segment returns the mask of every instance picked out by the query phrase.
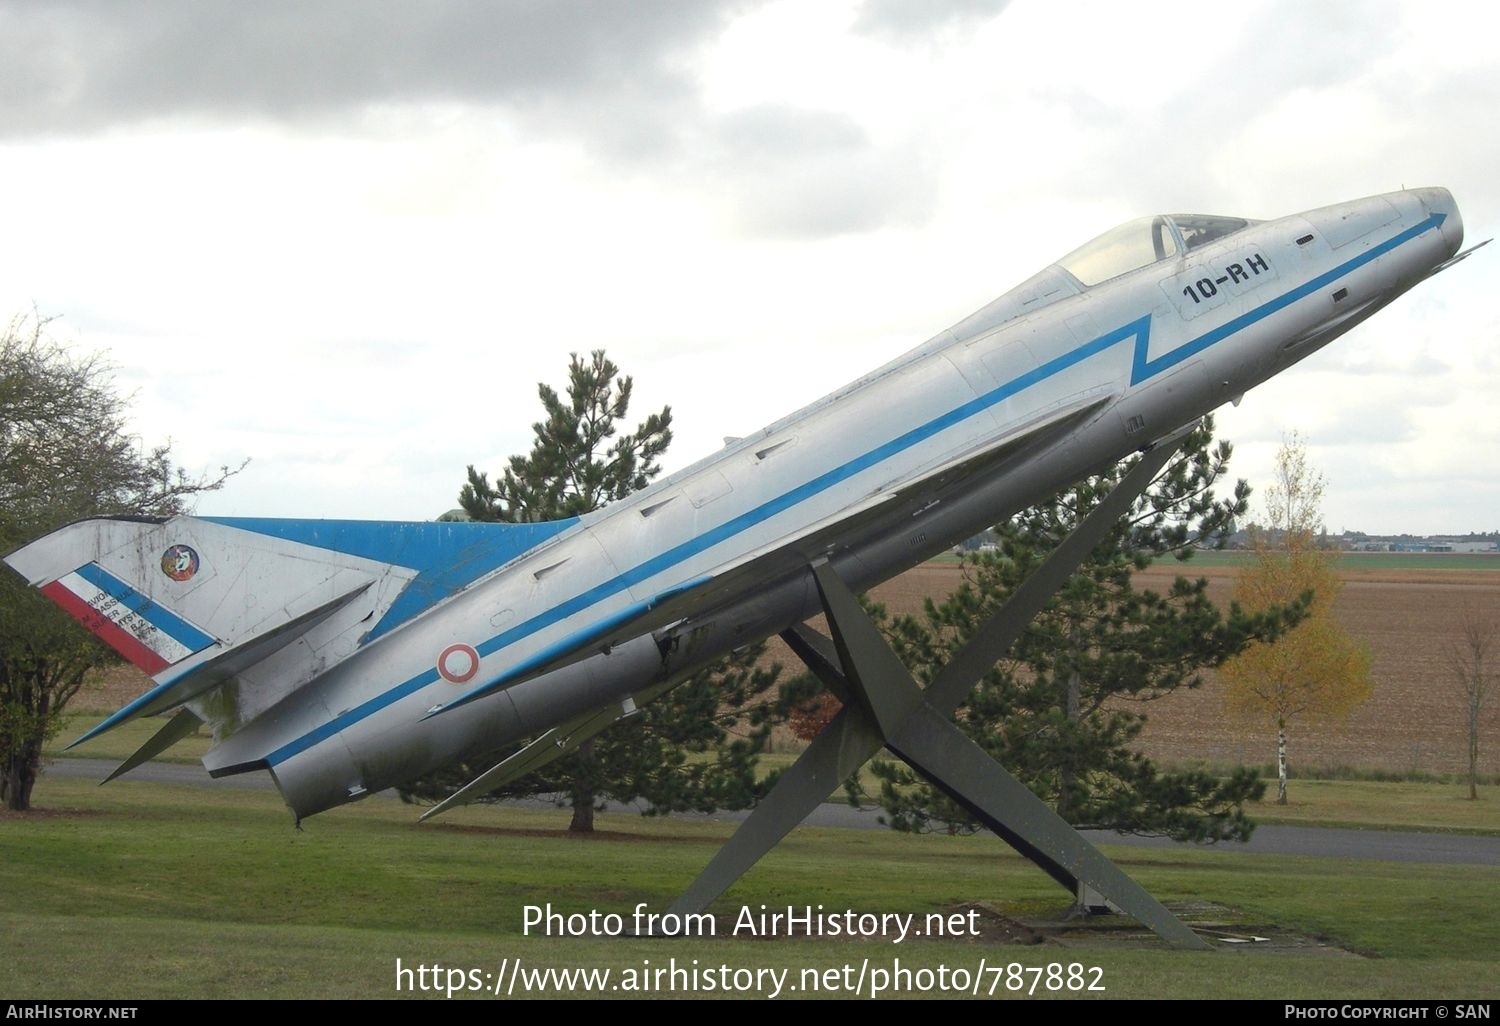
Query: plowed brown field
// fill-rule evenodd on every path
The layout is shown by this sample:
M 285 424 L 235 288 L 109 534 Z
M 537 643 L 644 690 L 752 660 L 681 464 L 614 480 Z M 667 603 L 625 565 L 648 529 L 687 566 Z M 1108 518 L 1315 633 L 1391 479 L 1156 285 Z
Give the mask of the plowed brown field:
M 1341 569 L 1345 587 L 1335 603 L 1335 613 L 1350 633 L 1372 650 L 1374 687 L 1372 698 L 1342 723 L 1296 723 L 1289 730 L 1289 753 L 1293 766 L 1325 767 L 1344 766 L 1395 771 L 1457 772 L 1466 766 L 1463 702 L 1446 659 L 1465 607 L 1487 611 L 1489 617 L 1500 619 L 1500 570 Z M 1181 692 L 1149 704 L 1141 748 L 1150 756 L 1170 762 L 1199 759 L 1220 762 L 1267 764 L 1274 760 L 1274 733 L 1267 725 L 1225 714 L 1220 686 L 1210 672 L 1199 690 Z M 924 597 L 948 594 L 960 579 L 957 565 L 928 563 L 874 589 L 873 596 L 893 612 L 919 612 Z M 1500 773 L 1500 690 L 1495 689 L 1481 745 L 1481 773 Z M 1208 577 L 1210 597 L 1227 607 L 1237 571 L 1230 567 L 1200 567 L 1189 563 L 1188 575 Z M 1164 591 L 1181 568 L 1157 565 L 1138 576 L 1138 586 Z M 778 655 L 790 666 L 790 653 Z

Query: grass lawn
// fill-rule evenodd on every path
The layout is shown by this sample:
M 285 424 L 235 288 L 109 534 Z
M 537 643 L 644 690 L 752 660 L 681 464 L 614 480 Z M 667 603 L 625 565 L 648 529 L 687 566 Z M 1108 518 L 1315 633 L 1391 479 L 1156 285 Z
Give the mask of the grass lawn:
M 1289 786 L 1289 805 L 1274 805 L 1274 781 L 1270 781 L 1269 798 L 1246 809 L 1257 823 L 1448 832 L 1500 836 L 1500 788 L 1480 787 L 1480 801 L 1466 800 L 1466 785 L 1459 783 L 1294 779 Z M 135 719 L 63 755 L 61 747 L 102 718 L 104 714 L 93 711 L 66 714 L 64 729 L 48 750 L 49 757 L 83 757 L 123 760 L 141 746 L 166 722 L 162 718 Z M 198 764 L 211 743 L 206 728 L 170 749 L 157 761 Z M 760 756 L 760 767 L 765 774 L 787 767 L 794 763 L 799 753 L 777 752 Z M 865 766 L 861 773 L 866 789 L 873 794 L 878 792 L 878 782 Z
M 1269 780 L 1267 799 L 1247 806 L 1247 812 L 1256 823 L 1461 833 L 1500 836 L 1500 787 L 1481 786 L 1479 801 L 1467 800 L 1467 785 L 1456 781 L 1448 783 L 1422 781 L 1324 780 L 1298 778 L 1289 782 L 1288 806 L 1275 805 L 1275 780 Z M 796 753 L 777 752 L 760 756 L 760 767 L 767 773 L 790 766 L 798 757 Z M 879 783 L 866 765 L 860 773 L 867 792 L 878 793 Z M 834 800 L 843 800 L 841 791 Z
M 1245 925 L 1275 924 L 1326 938 L 1363 957 L 1247 950 L 1186 955 L 1151 944 L 1023 947 L 968 940 L 749 939 L 723 936 L 680 940 L 522 935 L 524 907 L 550 904 L 561 913 L 664 911 L 732 829 L 728 825 L 605 813 L 598 838 L 576 839 L 563 833 L 567 813 L 465 808 L 441 824 L 415 825 L 415 809 L 376 798 L 311 819 L 297 832 L 276 793 L 115 782 L 108 787 L 44 776 L 35 792 L 40 813 L 0 816 L 0 926 L 11 943 L 0 973 L 0 993 L 15 997 L 395 997 L 396 962 L 495 973 L 521 959 L 526 968 L 608 968 L 616 975 L 676 964 L 791 972 L 844 967 L 928 969 L 1059 962 L 1100 967 L 1107 997 L 1495 997 L 1500 994 L 1500 868 L 1381 863 L 1208 852 L 1107 848 L 1126 870 L 1165 902 L 1213 901 L 1241 911 Z M 1018 917 L 1059 911 L 1065 902 L 1055 884 L 992 838 L 932 836 L 800 828 L 713 907 L 721 913 L 823 904 L 827 910 L 921 914 L 980 900 Z
M 1478 800 L 1469 800 L 1465 783 L 1395 782 L 1352 780 L 1295 780 L 1288 782 L 1288 805 L 1278 806 L 1274 802 L 1275 782 L 1271 780 L 1266 800 L 1247 806 L 1247 812 L 1256 823 L 1447 832 L 1500 836 L 1500 788 L 1480 786 Z

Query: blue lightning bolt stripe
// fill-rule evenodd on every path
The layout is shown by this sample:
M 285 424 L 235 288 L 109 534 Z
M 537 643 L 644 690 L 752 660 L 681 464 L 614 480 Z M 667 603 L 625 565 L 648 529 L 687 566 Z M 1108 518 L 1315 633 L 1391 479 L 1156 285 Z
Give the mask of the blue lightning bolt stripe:
M 1146 358 L 1149 329 L 1149 317 L 1142 319 L 1134 353 L 1131 384 L 1135 385 L 1169 368 L 1310 295 L 1428 231 L 1439 227 L 1446 218 L 1442 213 L 1433 215 L 1325 273 L 1242 315 L 1152 360 Z
M 1093 339 L 793 489 L 672 548 L 476 646 L 481 657 L 494 653 L 685 561 L 962 422 L 1047 379 L 1128 340 L 1133 340 L 1131 385 L 1138 384 L 1291 305 L 1430 230 L 1440 227 L 1445 215 L 1435 214 L 1313 279 L 1152 360 L 1147 358 L 1150 324 L 1149 314 Z M 270 753 L 265 760 L 273 767 L 439 679 L 436 668 L 430 668 Z M 489 693 L 515 677 L 514 668 L 444 706 L 449 710 Z M 595 623 L 574 636 L 595 636 L 601 628 Z

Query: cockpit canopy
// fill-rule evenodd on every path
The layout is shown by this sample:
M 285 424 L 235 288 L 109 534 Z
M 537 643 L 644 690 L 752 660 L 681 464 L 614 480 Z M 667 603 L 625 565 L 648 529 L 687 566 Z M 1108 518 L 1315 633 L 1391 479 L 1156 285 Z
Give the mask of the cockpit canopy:
M 1092 286 L 1137 269 L 1184 253 L 1243 229 L 1252 223 L 1249 219 L 1214 215 L 1176 214 L 1143 217 L 1125 223 L 1103 234 L 1059 260 L 1057 264 L 1086 286 Z

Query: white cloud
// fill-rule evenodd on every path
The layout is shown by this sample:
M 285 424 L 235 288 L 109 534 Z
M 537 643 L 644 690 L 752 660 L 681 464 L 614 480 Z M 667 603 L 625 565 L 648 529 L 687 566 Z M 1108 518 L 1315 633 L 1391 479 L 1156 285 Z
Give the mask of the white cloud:
M 1153 210 L 1195 209 L 1266 217 L 1404 185 L 1448 184 L 1464 209 L 1471 241 L 1491 235 L 1500 212 L 1500 137 L 1490 129 L 1500 78 L 1482 32 L 1459 32 L 1418 3 L 1388 4 L 1381 17 L 1292 3 L 1219 9 L 1205 31 L 1196 5 L 973 3 L 912 7 L 859 2 L 620 5 L 513 4 L 329 5 L 153 4 L 143 19 L 78 0 L 46 7 L 0 2 L 0 154 L 8 186 L 0 201 L 0 307 L 63 315 L 58 329 L 84 347 L 109 349 L 147 438 L 171 436 L 190 467 L 254 458 L 253 468 L 203 504 L 211 512 L 424 518 L 451 506 L 467 462 L 491 469 L 528 445 L 537 380 L 558 380 L 570 353 L 603 346 L 636 379 L 638 413 L 671 402 L 680 425 L 670 463 L 684 465 L 922 341 L 1114 222 Z M 1500 391 L 1487 252 L 1431 282 L 1221 417 L 1223 433 L 1240 441 L 1235 472 L 1263 477 L 1283 429 L 1301 428 L 1330 460 L 1329 521 L 1370 530 L 1460 530 L 1493 526 L 1494 490 L 1475 455 L 1498 442 L 1488 398 Z M 239 40 L 226 57 L 211 41 Z

